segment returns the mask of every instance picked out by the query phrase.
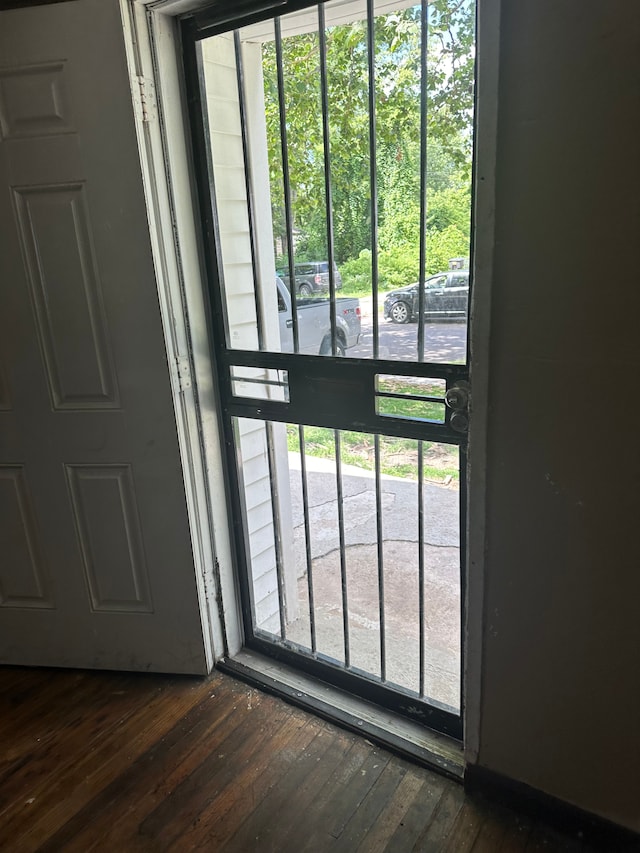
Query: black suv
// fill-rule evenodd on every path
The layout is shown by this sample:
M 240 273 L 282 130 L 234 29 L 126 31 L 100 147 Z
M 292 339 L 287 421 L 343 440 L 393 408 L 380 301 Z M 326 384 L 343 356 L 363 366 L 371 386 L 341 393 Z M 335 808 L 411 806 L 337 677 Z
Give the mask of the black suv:
M 449 318 L 466 320 L 468 307 L 469 281 L 469 272 L 465 270 L 450 270 L 429 277 L 425 282 L 424 317 L 432 321 L 441 318 Z M 396 323 L 405 323 L 418 319 L 419 307 L 419 286 L 417 283 L 392 291 L 384 297 L 384 318 Z
M 326 293 L 330 290 L 329 275 L 329 265 L 327 261 L 298 262 L 294 266 L 296 289 L 296 294 L 304 298 L 317 293 Z M 340 290 L 342 286 L 342 278 L 334 262 L 334 281 L 336 290 Z M 289 269 L 278 270 L 278 274 L 290 291 Z

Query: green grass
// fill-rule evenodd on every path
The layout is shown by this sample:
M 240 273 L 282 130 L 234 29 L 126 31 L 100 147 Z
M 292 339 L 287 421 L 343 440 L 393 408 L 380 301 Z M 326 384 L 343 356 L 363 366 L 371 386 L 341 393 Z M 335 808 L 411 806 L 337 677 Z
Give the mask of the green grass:
M 381 473 L 413 480 L 417 479 L 418 442 L 413 439 L 396 438 L 387 436 L 381 436 L 380 443 Z M 457 482 L 459 477 L 457 447 L 423 441 L 424 463 L 424 479 L 439 483 Z M 368 434 L 345 431 L 341 431 L 341 462 L 368 470 L 375 470 L 374 437 Z M 305 450 L 308 455 L 333 460 L 335 456 L 334 433 L 332 429 L 318 427 L 306 426 L 304 430 L 305 438 Z M 287 439 L 289 451 L 300 452 L 297 425 L 287 424 Z
M 444 407 L 443 403 L 424 401 L 379 397 L 377 401 L 377 410 L 379 415 L 416 418 L 430 420 L 440 423 L 444 422 Z M 445 388 L 421 380 L 410 382 L 394 379 L 379 380 L 378 390 L 391 393 L 420 395 L 438 397 L 443 397 Z
M 372 291 L 370 283 L 365 286 L 356 286 L 349 284 L 344 285 L 342 289 L 336 292 L 338 297 L 361 298 L 372 297 Z M 379 312 L 382 313 L 383 309 L 383 304 L 385 296 L 394 289 L 393 286 L 378 290 L 378 304 Z

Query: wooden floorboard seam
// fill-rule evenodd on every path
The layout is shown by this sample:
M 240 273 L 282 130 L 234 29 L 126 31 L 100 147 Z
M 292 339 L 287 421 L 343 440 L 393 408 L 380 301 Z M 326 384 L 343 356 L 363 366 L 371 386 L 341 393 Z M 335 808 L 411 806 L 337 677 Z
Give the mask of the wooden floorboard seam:
M 499 853 L 638 853 L 638 845 L 613 848 L 561 831 L 539 819 L 534 821 L 480 794 L 468 795 L 458 783 L 415 764 L 309 713 L 219 673 L 204 678 L 0 667 L 0 853 L 137 853 L 198 850 L 225 853 Z

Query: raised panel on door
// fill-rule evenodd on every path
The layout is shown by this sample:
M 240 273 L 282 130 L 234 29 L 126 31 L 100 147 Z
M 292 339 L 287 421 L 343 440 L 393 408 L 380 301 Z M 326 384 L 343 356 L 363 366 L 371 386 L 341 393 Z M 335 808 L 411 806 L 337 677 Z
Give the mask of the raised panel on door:
M 70 107 L 65 76 L 65 61 L 54 61 L 0 68 L 0 130 L 4 139 L 18 139 L 26 137 L 41 137 L 74 132 L 75 128 Z
M 0 544 L 2 548 L 2 563 L 0 567 L 0 608 L 51 608 L 55 606 L 42 547 L 40 533 L 23 466 L 0 466 Z
M 77 409 L 103 407 L 119 408 L 118 390 L 107 332 L 107 324 L 87 205 L 85 183 L 62 184 L 13 188 L 13 198 L 25 265 L 28 272 L 29 289 L 36 320 L 38 338 L 44 359 L 53 409 Z

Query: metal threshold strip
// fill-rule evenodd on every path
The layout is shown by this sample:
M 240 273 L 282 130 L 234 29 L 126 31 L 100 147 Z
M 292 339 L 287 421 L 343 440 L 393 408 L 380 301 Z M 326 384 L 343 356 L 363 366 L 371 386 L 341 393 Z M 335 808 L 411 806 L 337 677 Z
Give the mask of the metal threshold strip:
M 434 731 L 292 668 L 282 663 L 244 648 L 239 654 L 216 664 L 219 670 L 268 692 L 340 726 L 352 731 L 401 756 L 438 772 L 462 783 L 464 771 L 463 747 L 459 741 Z

